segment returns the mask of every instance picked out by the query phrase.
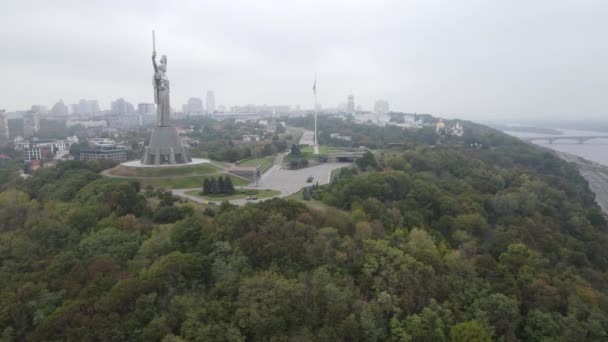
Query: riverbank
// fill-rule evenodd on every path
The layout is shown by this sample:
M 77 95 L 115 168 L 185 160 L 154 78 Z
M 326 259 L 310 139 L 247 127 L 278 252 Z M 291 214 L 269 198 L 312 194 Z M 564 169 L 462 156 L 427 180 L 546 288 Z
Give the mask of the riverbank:
M 579 167 L 580 174 L 588 181 L 590 189 L 596 194 L 596 202 L 608 216 L 608 167 L 598 163 L 590 161 L 578 156 L 563 152 L 556 152 L 556 154 L 566 161 L 576 163 Z

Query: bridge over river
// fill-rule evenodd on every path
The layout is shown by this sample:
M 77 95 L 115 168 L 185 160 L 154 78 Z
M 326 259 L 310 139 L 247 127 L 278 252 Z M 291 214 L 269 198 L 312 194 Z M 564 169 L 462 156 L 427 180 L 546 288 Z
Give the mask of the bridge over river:
M 608 135 L 583 136 L 569 136 L 563 135 L 565 136 L 553 136 L 531 137 L 520 137 L 522 140 L 530 142 L 535 141 L 546 141 L 550 144 L 554 144 L 552 143 L 559 140 L 570 140 L 575 141 L 581 144 L 589 140 L 596 139 L 608 139 Z

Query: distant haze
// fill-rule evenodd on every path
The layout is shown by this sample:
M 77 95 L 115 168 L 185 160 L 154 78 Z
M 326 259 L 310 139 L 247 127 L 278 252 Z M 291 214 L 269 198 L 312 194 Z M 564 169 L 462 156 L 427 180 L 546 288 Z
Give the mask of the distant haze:
M 11 110 L 25 109 L 34 104 L 51 105 L 61 98 L 68 104 L 77 102 L 79 98 L 98 99 L 106 109 L 111 101 L 121 96 L 134 103 L 152 101 L 151 30 L 156 28 L 158 55 L 168 55 L 168 74 L 172 87 L 172 106 L 178 109 L 190 97 L 204 98 L 205 90 L 215 90 L 217 105 L 266 104 L 299 104 L 304 108 L 312 107 L 312 85 L 315 72 L 318 78 L 319 102 L 325 107 L 334 107 L 352 91 L 357 105 L 370 109 L 375 99 L 388 99 L 394 110 L 442 115 L 472 119 L 576 117 L 601 118 L 608 110 L 608 3 L 604 0 L 520 0 L 498 1 L 479 0 L 359 1 L 297 0 L 257 1 L 63 1 L 4 0 L 0 10 L 2 79 L 0 83 L 0 108 Z

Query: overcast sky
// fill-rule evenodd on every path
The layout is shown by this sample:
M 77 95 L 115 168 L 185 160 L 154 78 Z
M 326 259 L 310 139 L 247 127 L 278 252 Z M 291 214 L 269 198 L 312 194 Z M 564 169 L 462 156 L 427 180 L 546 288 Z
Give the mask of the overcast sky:
M 312 83 L 316 72 L 318 81 L 318 101 L 325 107 L 334 107 L 352 91 L 357 105 L 371 108 L 375 99 L 389 99 L 392 109 L 471 119 L 559 117 L 574 116 L 600 118 L 608 113 L 608 0 L 506 0 L 332 1 L 328 0 L 184 1 L 125 1 L 3 0 L 0 15 L 0 61 L 4 65 L 0 85 L 0 108 L 11 110 L 25 109 L 34 104 L 51 105 L 61 98 L 69 105 L 81 98 L 98 99 L 105 109 L 114 98 L 123 97 L 134 103 L 152 101 L 151 30 L 156 29 L 158 55 L 168 55 L 168 76 L 171 81 L 172 105 L 178 109 L 190 97 L 202 97 L 208 89 L 215 90 L 217 103 L 229 106 L 243 104 L 300 104 L 303 108 L 312 107 Z

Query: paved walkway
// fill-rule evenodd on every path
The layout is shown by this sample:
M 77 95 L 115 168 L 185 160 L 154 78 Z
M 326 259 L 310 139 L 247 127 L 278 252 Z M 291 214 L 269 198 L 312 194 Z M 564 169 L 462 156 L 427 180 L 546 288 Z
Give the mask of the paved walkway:
M 314 145 L 314 132 L 312 131 L 307 130 L 303 130 L 303 134 L 299 143 L 299 145 Z

